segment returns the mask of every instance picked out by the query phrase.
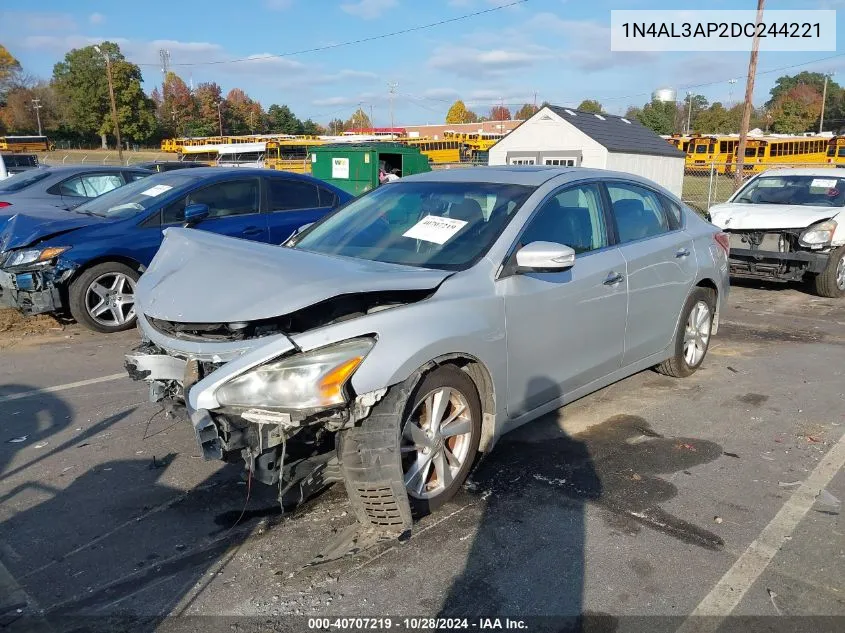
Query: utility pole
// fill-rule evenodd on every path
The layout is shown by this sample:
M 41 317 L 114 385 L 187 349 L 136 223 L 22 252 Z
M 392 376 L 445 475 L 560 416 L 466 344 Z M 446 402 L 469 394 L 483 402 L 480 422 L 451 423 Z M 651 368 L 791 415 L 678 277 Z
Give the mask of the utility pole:
M 219 134 L 221 138 L 221 142 L 222 141 L 223 131 L 222 119 L 221 108 L 221 101 L 217 101 L 218 122 L 219 124 Z
M 111 62 L 109 54 L 101 50 L 99 46 L 94 46 L 94 50 L 104 58 L 106 64 L 106 68 L 111 108 L 112 120 L 116 139 L 119 161 L 123 164 L 122 143 L 120 134 L 116 103 L 113 84 L 111 68 Z
M 828 80 L 832 73 L 825 73 L 821 108 L 819 128 L 819 134 L 823 133 L 824 115 Z
M 370 124 L 371 128 L 375 128 L 374 121 L 373 108 L 373 104 L 370 104 Z
M 733 105 L 733 86 L 737 83 L 737 79 L 729 79 L 728 82 L 729 86 L 729 90 L 728 109 L 730 109 Z
M 164 101 L 166 97 L 166 81 L 170 66 L 170 52 L 165 49 L 160 49 L 159 53 L 161 64 L 161 70 L 163 78 L 162 89 L 162 100 Z
M 744 107 L 740 130 L 740 134 L 735 164 L 735 184 L 737 188 L 742 183 L 744 172 L 743 168 L 748 131 L 753 103 L 753 93 L 759 49 L 759 26 L 762 21 L 765 0 L 758 0 L 756 19 L 755 34 L 753 38 L 746 84 Z
M 40 103 L 40 99 L 34 97 L 31 101 L 33 105 L 32 106 L 35 111 L 37 119 L 38 131 L 38 135 L 42 137 L 42 127 L 40 117 L 40 110 L 43 106 Z
M 691 120 L 692 98 L 693 94 L 691 91 L 687 91 L 688 111 L 686 125 L 686 133 L 690 135 L 691 129 Z
M 397 86 L 399 85 L 395 82 L 392 81 L 388 83 L 389 92 L 390 112 L 390 118 L 391 134 L 394 130 L 394 98 Z

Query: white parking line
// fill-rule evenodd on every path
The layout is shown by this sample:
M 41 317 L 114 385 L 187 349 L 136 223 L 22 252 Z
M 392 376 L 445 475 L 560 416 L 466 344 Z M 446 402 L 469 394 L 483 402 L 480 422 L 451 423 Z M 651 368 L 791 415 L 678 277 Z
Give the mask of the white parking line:
M 43 394 L 59 392 L 96 384 L 112 381 L 128 377 L 126 372 L 114 374 L 100 377 L 56 386 L 37 389 L 4 396 L 0 396 L 0 404 L 7 402 L 26 398 Z
M 769 564 L 815 502 L 816 498 L 845 464 L 845 433 L 837 443 L 829 450 L 809 476 L 792 495 L 777 514 L 713 588 L 678 629 L 675 633 L 712 633 L 718 629 L 723 618 L 731 614 L 746 593 Z

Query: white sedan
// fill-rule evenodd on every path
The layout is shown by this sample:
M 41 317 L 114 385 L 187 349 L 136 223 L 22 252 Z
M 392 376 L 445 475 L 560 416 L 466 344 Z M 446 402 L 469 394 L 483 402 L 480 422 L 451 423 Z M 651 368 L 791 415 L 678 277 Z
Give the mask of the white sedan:
M 730 237 L 730 272 L 732 276 L 752 277 L 786 281 L 809 281 L 816 294 L 825 297 L 843 297 L 845 293 L 845 172 L 829 168 L 769 170 L 751 179 L 725 203 L 713 206 L 709 211 L 712 223 L 724 230 Z

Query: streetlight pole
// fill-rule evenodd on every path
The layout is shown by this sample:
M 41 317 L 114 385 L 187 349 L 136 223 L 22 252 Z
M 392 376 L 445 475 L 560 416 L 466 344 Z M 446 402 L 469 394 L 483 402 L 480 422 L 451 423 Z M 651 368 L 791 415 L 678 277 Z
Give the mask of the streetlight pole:
M 40 110 L 43 106 L 40 103 L 40 99 L 36 98 L 31 99 L 35 111 L 37 119 L 38 131 L 38 136 L 42 136 L 42 127 L 40 117 Z
M 95 51 L 103 57 L 105 61 L 109 92 L 112 118 L 116 140 L 119 159 L 122 165 L 123 162 L 122 144 L 119 127 L 117 111 L 111 69 L 111 62 L 108 53 L 101 50 L 99 46 L 94 46 Z

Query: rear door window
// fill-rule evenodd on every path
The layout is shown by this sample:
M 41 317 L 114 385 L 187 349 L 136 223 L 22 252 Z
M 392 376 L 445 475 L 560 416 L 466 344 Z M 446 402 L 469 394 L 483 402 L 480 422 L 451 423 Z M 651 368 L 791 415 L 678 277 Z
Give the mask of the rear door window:
M 321 204 L 317 186 L 311 182 L 276 178 L 266 178 L 268 207 L 271 212 L 306 209 L 319 208 Z
M 669 221 L 657 194 L 643 187 L 631 183 L 608 182 L 606 186 L 612 203 L 612 209 L 616 222 L 620 243 L 624 243 L 652 237 L 667 232 L 671 230 Z

